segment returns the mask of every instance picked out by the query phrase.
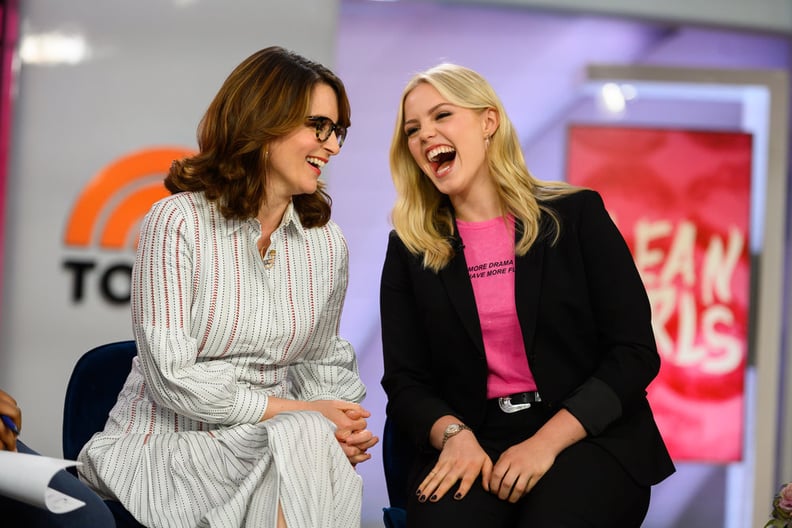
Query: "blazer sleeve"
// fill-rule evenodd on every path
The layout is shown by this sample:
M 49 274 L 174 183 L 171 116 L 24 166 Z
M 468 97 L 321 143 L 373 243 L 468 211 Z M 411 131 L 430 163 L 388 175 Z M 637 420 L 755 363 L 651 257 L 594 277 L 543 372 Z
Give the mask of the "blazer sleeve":
M 599 194 L 593 191 L 583 191 L 579 193 L 581 206 L 573 229 L 582 259 L 581 264 L 595 329 L 598 363 L 591 375 L 562 403 L 581 423 L 590 435 L 597 435 L 622 416 L 645 404 L 646 388 L 659 371 L 660 361 L 651 324 L 651 307 L 645 288 L 627 244 L 608 213 Z
M 413 280 L 415 272 L 428 273 L 420 270 L 422 260 L 409 252 L 394 231 L 390 236 L 380 284 L 380 304 L 384 370 L 382 385 L 388 397 L 387 412 L 404 432 L 410 436 L 417 447 L 427 448 L 431 427 L 437 419 L 445 415 L 457 415 L 438 393 L 438 381 L 433 379 L 429 338 L 419 316 L 419 305 L 418 298 L 422 293 Z

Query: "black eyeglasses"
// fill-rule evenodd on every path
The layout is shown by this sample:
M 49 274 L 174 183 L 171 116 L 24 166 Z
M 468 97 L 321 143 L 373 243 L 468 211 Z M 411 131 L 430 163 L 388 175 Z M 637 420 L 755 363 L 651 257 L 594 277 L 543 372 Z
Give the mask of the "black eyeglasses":
M 311 126 L 315 128 L 316 138 L 323 143 L 328 140 L 331 134 L 335 132 L 339 147 L 343 146 L 344 141 L 347 134 L 347 128 L 338 124 L 333 122 L 330 118 L 323 116 L 308 116 L 306 119 L 306 126 Z

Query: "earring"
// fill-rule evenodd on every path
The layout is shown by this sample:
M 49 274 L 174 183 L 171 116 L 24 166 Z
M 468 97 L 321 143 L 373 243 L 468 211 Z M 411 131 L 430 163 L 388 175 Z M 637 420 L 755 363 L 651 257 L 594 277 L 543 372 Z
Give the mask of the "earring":
M 490 136 L 485 136 L 484 141 L 486 150 L 487 148 L 488 150 L 490 143 Z

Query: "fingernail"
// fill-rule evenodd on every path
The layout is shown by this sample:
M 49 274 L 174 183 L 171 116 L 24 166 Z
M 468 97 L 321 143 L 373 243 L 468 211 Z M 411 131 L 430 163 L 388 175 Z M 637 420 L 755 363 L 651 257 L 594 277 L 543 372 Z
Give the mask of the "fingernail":
M 426 496 L 424 495 L 420 495 L 419 499 L 418 497 L 419 502 L 425 502 L 426 500 Z
M 437 500 L 437 496 L 434 494 L 430 497 L 430 501 L 434 502 L 435 501 Z
M 416 492 L 416 495 L 419 496 L 421 495 L 421 491 L 419 488 Z
M 459 492 L 457 492 L 454 496 L 454 498 L 458 500 L 462 498 L 462 494 Z

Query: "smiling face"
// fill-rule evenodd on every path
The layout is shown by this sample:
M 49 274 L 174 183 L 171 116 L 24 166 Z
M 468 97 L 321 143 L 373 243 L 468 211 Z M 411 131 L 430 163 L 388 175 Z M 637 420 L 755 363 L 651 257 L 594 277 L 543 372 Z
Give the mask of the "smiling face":
M 323 168 L 331 157 L 339 153 L 340 148 L 336 134 L 332 132 L 327 140 L 322 143 L 317 137 L 316 128 L 312 122 L 306 120 L 306 125 L 301 125 L 285 136 L 271 143 L 265 160 L 267 201 L 271 204 L 290 200 L 293 195 L 314 193 L 317 189 L 317 183 Z M 312 90 L 309 115 L 327 117 L 333 122 L 338 121 L 338 106 L 336 94 L 331 87 L 323 83 L 317 83 Z
M 411 155 L 423 173 L 428 176 L 437 189 L 451 198 L 452 202 L 474 196 L 480 191 L 490 194 L 494 187 L 487 164 L 487 145 L 485 139 L 497 129 L 497 114 L 494 109 L 474 110 L 452 104 L 428 83 L 422 82 L 410 91 L 404 99 L 404 122 L 403 129 Z

